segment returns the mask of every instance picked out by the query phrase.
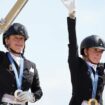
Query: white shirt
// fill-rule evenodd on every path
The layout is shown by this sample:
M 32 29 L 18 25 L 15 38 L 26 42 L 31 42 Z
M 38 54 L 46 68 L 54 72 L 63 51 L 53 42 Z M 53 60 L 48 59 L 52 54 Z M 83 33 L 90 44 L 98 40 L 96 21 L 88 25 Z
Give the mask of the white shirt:
M 20 56 L 16 56 L 11 53 L 10 53 L 13 58 L 18 65 L 19 67 L 20 65 L 20 61 L 21 57 Z
M 92 63 L 87 61 L 87 64 L 91 66 L 94 70 L 96 73 L 97 65 L 96 64 L 92 64 Z

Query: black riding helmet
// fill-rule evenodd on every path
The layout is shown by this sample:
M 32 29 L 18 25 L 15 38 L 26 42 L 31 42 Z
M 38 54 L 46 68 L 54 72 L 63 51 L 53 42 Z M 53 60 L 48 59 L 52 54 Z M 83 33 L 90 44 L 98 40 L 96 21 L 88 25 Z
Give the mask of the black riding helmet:
M 84 55 L 84 48 L 90 48 L 94 47 L 95 48 L 99 48 L 105 50 L 105 41 L 98 36 L 96 35 L 92 35 L 87 37 L 81 42 L 80 51 L 81 55 Z
M 19 23 L 15 23 L 11 25 L 5 33 L 4 31 L 3 38 L 3 43 L 6 47 L 5 38 L 6 38 L 10 36 L 11 35 L 21 35 L 25 37 L 25 41 L 26 40 L 28 39 L 28 34 L 26 29 L 25 26 Z

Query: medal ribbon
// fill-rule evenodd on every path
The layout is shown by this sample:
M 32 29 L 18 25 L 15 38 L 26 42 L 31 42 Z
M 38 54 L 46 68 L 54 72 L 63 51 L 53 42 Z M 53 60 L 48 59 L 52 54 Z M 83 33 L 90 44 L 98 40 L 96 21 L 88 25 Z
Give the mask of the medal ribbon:
M 92 69 L 88 64 L 88 71 L 89 71 L 91 75 L 90 75 L 92 82 L 92 88 L 93 86 L 92 93 L 92 98 L 95 98 L 96 96 L 97 87 L 98 81 L 98 75 L 97 70 L 94 75 Z
M 12 68 L 14 72 L 16 80 L 17 88 L 20 89 L 21 89 L 22 82 L 23 72 L 24 64 L 24 60 L 21 56 L 20 61 L 20 66 L 19 75 L 18 75 L 15 64 L 14 63 L 13 59 L 10 53 L 7 53 L 9 59 L 12 66 Z

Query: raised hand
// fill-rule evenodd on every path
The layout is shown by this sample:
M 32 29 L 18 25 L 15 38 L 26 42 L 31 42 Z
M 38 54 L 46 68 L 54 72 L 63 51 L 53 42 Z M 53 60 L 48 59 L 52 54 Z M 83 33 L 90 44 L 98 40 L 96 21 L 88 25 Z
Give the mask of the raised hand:
M 69 15 L 71 18 L 75 18 L 75 0 L 61 0 L 68 10 L 69 11 Z

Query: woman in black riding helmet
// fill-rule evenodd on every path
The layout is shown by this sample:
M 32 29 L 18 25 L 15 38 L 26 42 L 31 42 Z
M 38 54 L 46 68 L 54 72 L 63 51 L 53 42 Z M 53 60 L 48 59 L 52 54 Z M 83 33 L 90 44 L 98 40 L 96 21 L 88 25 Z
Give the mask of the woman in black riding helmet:
M 103 105 L 102 95 L 105 83 L 105 73 L 104 71 L 105 67 L 105 63 L 100 63 L 101 58 L 103 53 L 105 49 L 105 44 L 104 40 L 97 35 L 91 35 L 85 38 L 81 43 L 80 48 L 80 52 L 83 58 L 79 57 L 78 50 L 78 48 L 76 35 L 76 31 L 75 29 L 76 25 L 75 8 L 75 4 L 74 0 L 62 0 L 64 4 L 67 8 L 69 11 L 69 17 L 67 17 L 68 30 L 69 36 L 69 46 L 68 44 L 69 50 L 68 62 L 69 66 L 71 75 L 72 91 L 72 96 L 69 105 Z
M 4 31 L 3 38 L 3 43 L 6 48 L 7 48 L 8 52 L 6 52 L 0 51 L 0 105 L 27 105 L 29 101 L 30 102 L 35 102 L 41 98 L 42 94 L 42 90 L 40 86 L 39 78 L 37 68 L 36 70 L 36 65 L 32 62 L 26 59 L 24 56 L 25 43 L 28 38 L 28 34 L 26 29 L 23 24 L 17 23 L 13 23 L 5 33 Z M 30 93 L 29 91 L 30 88 Z

